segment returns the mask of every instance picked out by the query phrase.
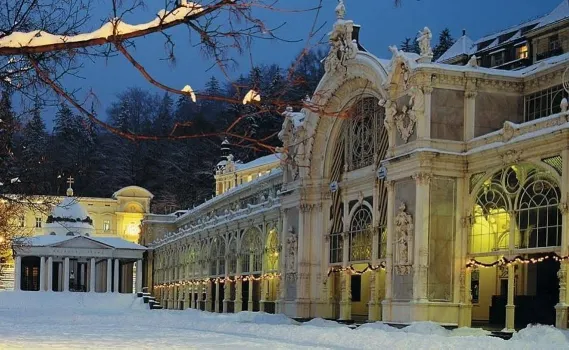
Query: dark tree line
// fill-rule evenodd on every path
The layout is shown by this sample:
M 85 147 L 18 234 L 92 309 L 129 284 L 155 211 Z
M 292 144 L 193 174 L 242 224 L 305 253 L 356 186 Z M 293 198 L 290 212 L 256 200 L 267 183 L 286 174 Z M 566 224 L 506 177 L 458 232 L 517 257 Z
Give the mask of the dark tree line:
M 214 192 L 213 177 L 215 166 L 220 159 L 220 145 L 225 136 L 177 140 L 141 141 L 134 142 L 111 133 L 97 126 L 64 103 L 60 104 L 54 116 L 47 115 L 39 100 L 31 113 L 24 117 L 16 117 L 13 111 L 9 90 L 5 89 L 0 100 L 0 118 L 6 132 L 0 134 L 1 156 L 0 174 L 3 179 L 18 178 L 26 194 L 64 195 L 67 187 L 66 179 L 70 176 L 75 178 L 74 189 L 77 196 L 107 197 L 123 186 L 136 185 L 146 188 L 155 195 L 153 211 L 162 212 L 191 207 L 212 196 Z M 208 80 L 202 92 L 206 95 L 223 97 L 218 100 L 199 100 L 195 103 L 185 96 L 174 97 L 168 93 L 162 94 L 135 87 L 129 88 L 119 94 L 107 109 L 105 118 L 112 126 L 121 130 L 139 134 L 165 136 L 175 133 L 187 134 L 202 133 L 207 134 L 223 131 L 240 116 L 246 116 L 232 132 L 275 146 L 279 144 L 276 134 L 281 129 L 282 119 L 281 113 L 287 103 L 300 105 L 301 100 L 314 90 L 324 71 L 320 62 L 324 52 L 314 51 L 302 56 L 294 65 L 286 69 L 273 65 L 255 67 L 247 74 L 228 84 L 223 84 L 213 76 Z M 268 150 L 255 147 L 238 139 L 231 139 L 236 159 L 246 161 L 267 154 Z M 223 98 L 233 101 L 251 88 L 260 91 L 266 108 L 227 102 Z M 44 120 L 53 118 L 53 132 L 48 132 Z

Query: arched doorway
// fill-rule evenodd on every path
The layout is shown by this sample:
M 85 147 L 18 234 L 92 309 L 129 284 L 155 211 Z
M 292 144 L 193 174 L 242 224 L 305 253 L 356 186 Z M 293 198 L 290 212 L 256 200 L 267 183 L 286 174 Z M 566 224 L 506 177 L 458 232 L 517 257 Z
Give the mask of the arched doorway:
M 536 165 L 525 163 L 504 168 L 482 181 L 473 192 L 474 201 L 468 250 L 471 259 L 492 267 L 475 269 L 471 272 L 472 314 L 473 323 L 484 323 L 496 327 L 523 327 L 530 323 L 555 324 L 555 306 L 559 299 L 559 285 L 557 279 L 560 264 L 551 257 L 560 253 L 561 241 L 562 216 L 559 207 L 561 196 L 557 178 L 555 174 Z M 503 257 L 510 261 L 515 257 L 519 257 L 518 261 L 505 265 L 501 263 L 495 264 Z

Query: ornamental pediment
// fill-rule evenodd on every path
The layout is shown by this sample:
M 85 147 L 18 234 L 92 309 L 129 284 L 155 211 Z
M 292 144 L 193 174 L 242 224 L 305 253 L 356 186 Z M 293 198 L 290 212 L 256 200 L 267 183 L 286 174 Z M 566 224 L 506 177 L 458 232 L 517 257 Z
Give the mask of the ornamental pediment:
M 68 240 L 58 243 L 51 245 L 51 247 L 56 248 L 72 248 L 93 249 L 113 249 L 113 247 L 103 244 L 82 236 L 79 236 Z

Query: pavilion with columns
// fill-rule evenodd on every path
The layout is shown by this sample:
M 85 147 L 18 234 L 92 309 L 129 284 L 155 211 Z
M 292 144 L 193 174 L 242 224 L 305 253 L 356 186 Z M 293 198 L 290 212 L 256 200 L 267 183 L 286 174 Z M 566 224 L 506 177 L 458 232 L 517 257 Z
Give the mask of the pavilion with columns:
M 43 227 L 44 234 L 19 240 L 13 246 L 15 259 L 14 290 L 34 291 L 97 292 L 130 293 L 142 291 L 142 260 L 146 247 L 125 240 L 116 236 L 102 236 L 94 235 L 93 223 L 87 212 L 73 195 L 72 185 L 73 181 L 70 177 L 67 196 L 52 211 Z

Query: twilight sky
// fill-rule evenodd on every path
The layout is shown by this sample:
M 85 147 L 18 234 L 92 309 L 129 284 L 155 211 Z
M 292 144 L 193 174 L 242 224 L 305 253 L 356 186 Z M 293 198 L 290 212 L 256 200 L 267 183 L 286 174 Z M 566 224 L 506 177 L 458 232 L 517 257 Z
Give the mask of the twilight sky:
M 347 11 L 346 19 L 351 19 L 362 26 L 361 42 L 367 50 L 379 57 L 389 58 L 388 45 L 398 44 L 406 37 L 413 37 L 423 26 L 428 26 L 436 37 L 444 27 L 449 27 L 454 38 L 459 37 L 463 28 L 474 41 L 482 36 L 545 14 L 553 10 L 562 0 L 403 0 L 401 7 L 395 8 L 392 0 L 345 0 Z M 174 66 L 161 59 L 165 57 L 164 40 L 160 33 L 136 40 L 136 48 L 130 50 L 131 54 L 142 63 L 155 78 L 168 85 L 181 88 L 188 83 L 196 90 L 200 90 L 211 75 L 226 80 L 216 67 L 207 72 L 212 63 L 204 57 L 189 39 L 196 41 L 197 37 L 184 28 L 170 30 L 175 40 L 177 62 Z M 287 22 L 276 34 L 287 39 L 303 39 L 298 43 L 284 43 L 280 41 L 256 41 L 251 52 L 239 58 L 240 65 L 230 73 L 234 76 L 250 71 L 251 64 L 274 63 L 287 66 L 306 44 L 306 37 L 317 13 L 292 13 L 264 11 L 257 15 L 267 23 L 275 26 Z M 85 66 L 81 73 L 84 79 L 69 79 L 66 86 L 81 88 L 82 92 L 93 90 L 99 101 L 97 111 L 102 118 L 106 117 L 106 109 L 118 93 L 131 86 L 137 86 L 156 91 L 160 91 L 151 85 L 120 55 L 107 60 L 98 59 L 94 62 L 85 62 Z M 329 32 L 335 19 L 334 10 L 338 0 L 323 0 L 324 7 L 321 11 L 317 23 L 325 26 L 320 35 Z M 151 20 L 164 2 L 149 0 L 146 8 L 126 18 L 127 22 L 134 24 Z M 289 9 L 311 8 L 319 3 L 315 0 L 280 0 L 279 7 Z M 107 18 L 110 11 L 108 1 L 98 0 L 99 4 L 91 22 L 94 28 Z M 50 129 L 52 120 L 47 120 Z

